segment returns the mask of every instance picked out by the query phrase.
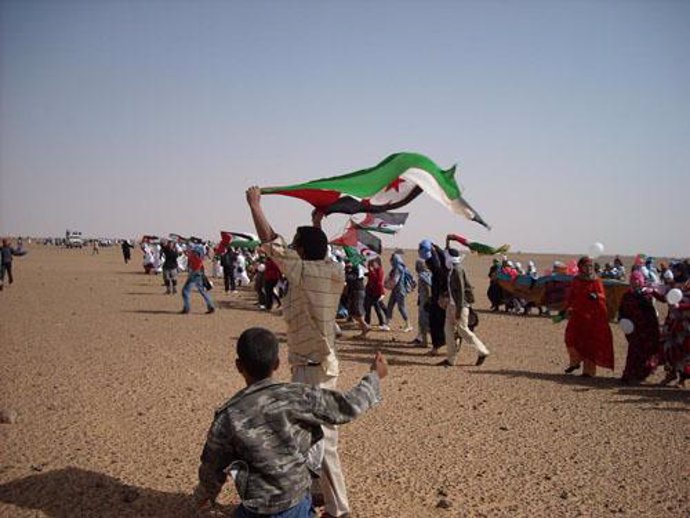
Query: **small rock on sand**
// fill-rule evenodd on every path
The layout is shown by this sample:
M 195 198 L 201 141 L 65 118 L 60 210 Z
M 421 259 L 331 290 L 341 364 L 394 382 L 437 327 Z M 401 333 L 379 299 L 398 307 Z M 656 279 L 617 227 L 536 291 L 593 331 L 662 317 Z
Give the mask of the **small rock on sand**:
M 444 509 L 448 509 L 452 507 L 452 502 L 445 498 L 441 498 L 436 505 L 436 508 Z
M 18 418 L 18 414 L 15 410 L 7 409 L 0 409 L 0 423 L 7 424 L 15 424 Z

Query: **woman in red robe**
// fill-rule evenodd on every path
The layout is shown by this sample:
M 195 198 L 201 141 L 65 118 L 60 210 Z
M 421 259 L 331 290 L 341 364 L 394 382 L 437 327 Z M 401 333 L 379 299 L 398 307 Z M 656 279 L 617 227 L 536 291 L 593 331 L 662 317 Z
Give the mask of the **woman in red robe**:
M 613 370 L 614 366 L 614 358 L 612 334 L 609 325 L 604 289 L 601 280 L 594 275 L 592 260 L 588 257 L 582 257 L 578 262 L 578 275 L 573 279 L 567 302 L 567 310 L 569 318 L 565 334 L 565 340 L 570 360 L 569 366 L 564 370 L 567 374 L 579 369 L 583 363 L 582 377 L 593 377 L 596 373 L 596 365 Z

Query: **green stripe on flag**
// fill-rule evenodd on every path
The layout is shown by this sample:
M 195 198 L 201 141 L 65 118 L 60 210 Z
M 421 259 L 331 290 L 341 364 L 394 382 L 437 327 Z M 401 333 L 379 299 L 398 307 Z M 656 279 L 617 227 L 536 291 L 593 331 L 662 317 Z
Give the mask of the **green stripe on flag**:
M 460 191 L 454 178 L 455 167 L 445 171 L 426 156 L 415 153 L 403 152 L 391 155 L 377 165 L 373 167 L 334 177 L 320 179 L 304 183 L 281 187 L 262 188 L 262 192 L 269 193 L 307 189 L 332 190 L 360 198 L 368 198 L 378 193 L 407 171 L 411 169 L 419 169 L 425 171 L 433 177 L 449 199 L 457 199 L 460 195 Z

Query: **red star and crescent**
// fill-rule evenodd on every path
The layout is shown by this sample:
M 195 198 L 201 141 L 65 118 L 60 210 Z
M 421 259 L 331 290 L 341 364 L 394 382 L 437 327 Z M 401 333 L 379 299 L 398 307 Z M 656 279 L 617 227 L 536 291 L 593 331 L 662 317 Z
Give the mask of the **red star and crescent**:
M 384 192 L 386 192 L 395 189 L 396 192 L 400 192 L 400 185 L 405 182 L 405 180 L 399 177 L 395 179 L 386 187 Z

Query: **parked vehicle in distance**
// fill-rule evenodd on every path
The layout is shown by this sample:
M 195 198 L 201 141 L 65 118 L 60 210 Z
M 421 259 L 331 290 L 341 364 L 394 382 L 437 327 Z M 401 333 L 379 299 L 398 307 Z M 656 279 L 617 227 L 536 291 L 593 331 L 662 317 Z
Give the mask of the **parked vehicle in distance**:
M 67 229 L 65 235 L 65 243 L 67 248 L 83 248 L 84 242 L 81 232 Z

